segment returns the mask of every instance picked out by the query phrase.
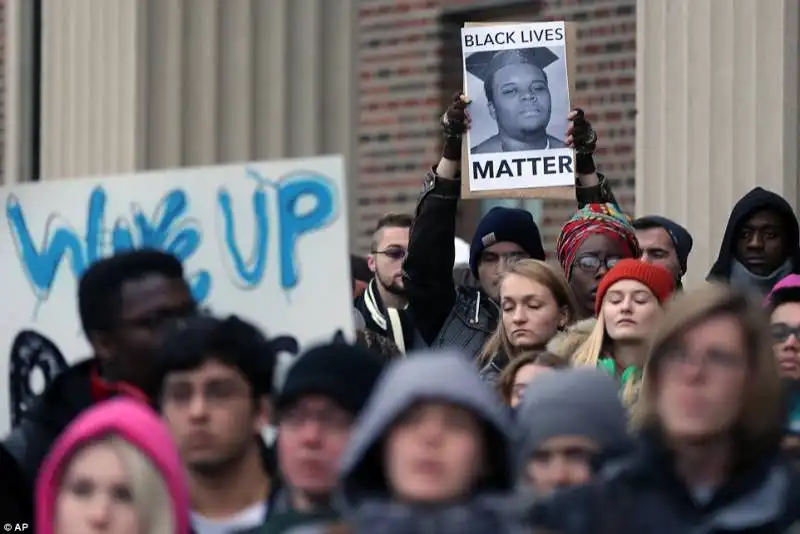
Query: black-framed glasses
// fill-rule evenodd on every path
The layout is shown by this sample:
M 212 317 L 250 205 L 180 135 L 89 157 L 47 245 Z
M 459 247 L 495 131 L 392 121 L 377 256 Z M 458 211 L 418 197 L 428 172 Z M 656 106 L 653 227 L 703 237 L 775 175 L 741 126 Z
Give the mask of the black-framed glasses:
M 373 250 L 372 253 L 375 254 L 383 255 L 390 259 L 397 261 L 405 258 L 407 254 L 407 248 L 398 246 L 392 246 L 382 250 Z
M 590 273 L 595 273 L 599 270 L 601 266 L 604 266 L 606 270 L 609 270 L 619 262 L 623 258 L 616 256 L 611 256 L 603 258 L 595 254 L 587 254 L 580 255 L 576 260 L 576 265 L 583 271 Z
M 139 328 L 154 331 L 170 327 L 181 321 L 205 313 L 198 310 L 196 305 L 192 304 L 191 306 L 177 309 L 165 309 L 159 310 L 151 314 L 144 315 L 139 317 L 121 318 L 116 322 L 116 327 L 131 328 Z
M 788 340 L 793 334 L 796 340 L 800 341 L 800 325 L 796 326 L 791 326 L 784 323 L 775 323 L 771 325 L 771 335 L 774 342 L 784 342 Z

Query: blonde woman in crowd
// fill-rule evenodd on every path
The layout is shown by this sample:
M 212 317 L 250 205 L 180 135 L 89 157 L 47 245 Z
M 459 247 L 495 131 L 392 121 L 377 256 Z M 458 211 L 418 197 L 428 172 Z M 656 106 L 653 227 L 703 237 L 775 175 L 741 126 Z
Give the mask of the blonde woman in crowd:
M 665 268 L 633 259 L 622 259 L 602 279 L 597 289 L 596 302 L 597 319 L 591 334 L 575 353 L 572 360 L 574 366 L 593 366 L 603 369 L 619 381 L 624 404 L 631 406 L 636 398 L 646 354 L 648 341 L 658 319 L 661 315 L 661 307 L 675 290 L 675 279 Z
M 508 364 L 500 375 L 498 382 L 498 387 L 503 401 L 512 408 L 515 408 L 522 402 L 526 386 L 538 375 L 557 369 L 561 369 L 570 366 L 567 360 L 546 351 L 538 351 L 534 350 L 521 353 Z
M 495 331 L 487 341 L 479 357 L 479 362 L 484 378 L 494 381 L 510 361 L 523 351 L 542 350 L 554 335 L 565 328 L 574 321 L 577 315 L 577 305 L 565 277 L 559 270 L 540 260 L 525 259 L 514 263 L 504 275 L 500 287 L 500 296 L 501 318 Z
M 96 532 L 111 534 L 190 534 L 188 491 L 184 479 L 179 455 L 167 429 L 158 416 L 144 404 L 130 399 L 115 399 L 94 406 L 77 418 L 58 439 L 42 467 L 36 485 L 36 533 L 41 534 L 84 534 Z
M 638 435 L 636 452 L 612 470 L 604 470 L 593 483 L 534 506 L 531 521 L 564 534 L 611 532 L 618 534 L 671 534 L 687 532 L 722 533 L 787 533 L 797 528 L 800 510 L 797 505 L 800 486 L 796 472 L 780 453 L 780 443 L 784 430 L 783 393 L 773 352 L 769 326 L 761 306 L 744 293 L 725 285 L 711 284 L 676 296 L 666 307 L 665 312 L 652 336 L 639 400 L 633 410 L 633 425 Z

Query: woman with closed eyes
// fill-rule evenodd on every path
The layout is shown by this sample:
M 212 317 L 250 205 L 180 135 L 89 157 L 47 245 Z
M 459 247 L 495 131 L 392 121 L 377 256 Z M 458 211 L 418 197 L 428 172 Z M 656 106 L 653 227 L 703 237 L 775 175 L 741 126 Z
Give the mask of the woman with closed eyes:
M 602 279 L 597 289 L 596 304 L 597 320 L 591 334 L 575 353 L 573 360 L 574 366 L 594 366 L 603 369 L 619 381 L 623 400 L 630 407 L 636 400 L 649 339 L 659 317 L 664 303 L 675 290 L 675 280 L 665 268 L 633 259 L 624 259 L 615 264 Z

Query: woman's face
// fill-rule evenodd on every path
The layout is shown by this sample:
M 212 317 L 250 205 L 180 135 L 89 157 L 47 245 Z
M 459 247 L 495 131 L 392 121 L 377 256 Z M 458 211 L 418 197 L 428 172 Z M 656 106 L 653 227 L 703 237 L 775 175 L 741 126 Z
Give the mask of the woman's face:
M 581 245 L 576 254 L 570 277 L 569 283 L 586 317 L 594 317 L 595 299 L 600 281 L 610 268 L 622 259 L 632 256 L 627 247 L 618 240 L 602 234 L 594 234 L 587 238 Z
M 725 314 L 710 317 L 691 327 L 659 356 L 656 389 L 656 403 L 658 414 L 665 432 L 673 439 L 695 442 L 723 435 L 733 427 L 740 414 L 746 390 L 748 371 L 747 343 L 741 325 L 735 316 Z
M 75 454 L 64 472 L 56 502 L 55 534 L 86 534 L 93 533 L 116 534 L 140 534 L 140 527 L 129 477 L 122 462 L 112 446 L 106 443 L 97 443 L 85 447 Z
M 504 279 L 501 286 L 501 304 L 503 325 L 511 345 L 516 349 L 526 349 L 542 347 L 555 335 L 559 327 L 565 325 L 567 319 L 566 310 L 559 306 L 552 292 L 544 285 L 517 274 L 508 274 Z
M 432 504 L 454 500 L 467 495 L 473 490 L 477 479 L 483 469 L 484 446 L 480 423 L 472 413 L 463 408 L 443 403 L 427 402 L 415 406 L 408 410 L 390 431 L 384 451 L 385 468 L 392 492 L 400 501 Z
M 638 281 L 630 280 L 620 280 L 611 286 L 605 294 L 601 310 L 609 337 L 616 342 L 638 342 L 646 340 L 652 331 L 661 312 L 660 304 L 648 287 Z
M 512 408 L 517 407 L 522 401 L 524 397 L 524 392 L 527 386 L 534 377 L 542 373 L 548 372 L 553 370 L 553 368 L 531 363 L 519 368 L 514 376 L 509 403 Z
M 773 351 L 777 361 L 781 375 L 792 380 L 800 380 L 800 333 L 800 303 L 794 302 L 788 302 L 777 307 L 771 315 L 771 330 L 773 341 Z

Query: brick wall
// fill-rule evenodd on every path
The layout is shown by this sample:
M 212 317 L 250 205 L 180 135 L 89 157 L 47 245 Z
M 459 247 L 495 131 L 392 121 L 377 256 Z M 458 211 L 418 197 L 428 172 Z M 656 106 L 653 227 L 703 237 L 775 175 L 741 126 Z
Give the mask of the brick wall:
M 599 167 L 612 181 L 616 195 L 624 207 L 632 211 L 634 206 L 635 43 L 636 26 L 635 0 L 551 0 L 522 2 L 475 0 L 362 0 L 360 10 L 361 30 L 360 84 L 359 205 L 354 212 L 359 218 L 359 236 L 353 247 L 359 252 L 367 251 L 371 229 L 382 214 L 391 211 L 412 212 L 426 166 L 437 161 L 440 148 L 438 118 L 450 96 L 461 85 L 461 65 L 458 30 L 464 20 L 573 20 L 577 25 L 576 90 L 572 105 L 584 107 L 597 129 L 600 141 L 597 157 Z M 560 226 L 575 208 L 572 202 L 545 201 L 542 232 L 546 248 L 552 249 Z M 464 201 L 458 232 L 470 238 L 478 212 L 474 201 Z

